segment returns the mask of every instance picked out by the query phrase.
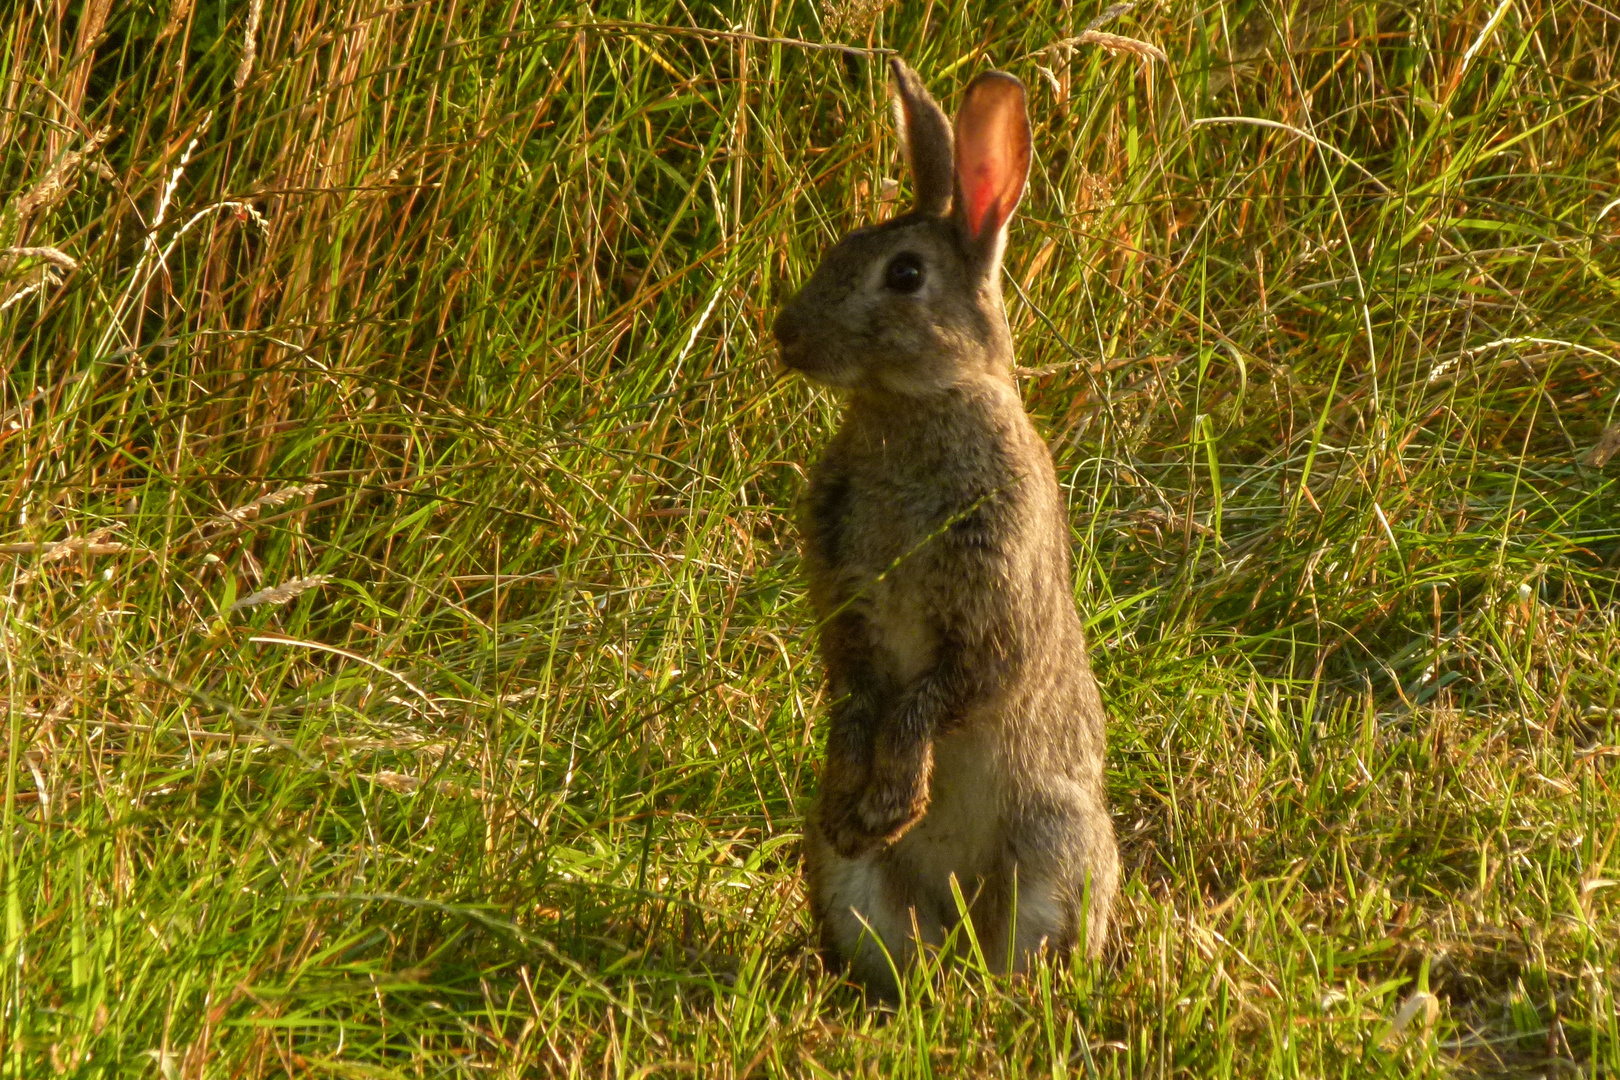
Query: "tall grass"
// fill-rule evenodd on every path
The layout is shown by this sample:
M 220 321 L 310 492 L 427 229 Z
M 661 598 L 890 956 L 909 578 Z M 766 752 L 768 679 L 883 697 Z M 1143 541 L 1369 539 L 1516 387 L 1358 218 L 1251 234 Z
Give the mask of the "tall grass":
M 1074 40 L 1102 11 L 1056 3 L 618 5 L 382 0 L 28 3 L 0 27 L 0 631 L 5 671 L 3 1066 L 6 1076 L 1204 1076 L 1620 1073 L 1620 465 L 1620 14 L 1592 0 L 1136 7 L 1099 26 L 1163 48 L 1167 63 Z M 992 63 L 1030 86 L 1038 161 L 1007 265 L 1024 391 L 1071 495 L 1081 603 L 1113 720 L 1109 781 L 1129 873 L 1110 955 L 1008 983 L 961 968 L 917 974 L 897 1014 L 873 1014 L 814 959 L 796 874 L 799 805 L 815 774 L 819 684 L 790 521 L 805 469 L 836 423 L 837 401 L 777 375 L 766 332 L 775 307 L 840 230 L 891 212 L 897 158 L 878 55 L 807 48 L 828 41 L 903 52 L 945 100 Z

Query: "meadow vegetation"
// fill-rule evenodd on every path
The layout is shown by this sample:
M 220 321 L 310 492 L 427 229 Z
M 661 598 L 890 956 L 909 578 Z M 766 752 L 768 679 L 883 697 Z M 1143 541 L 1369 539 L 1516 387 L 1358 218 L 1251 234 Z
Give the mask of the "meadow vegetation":
M 0 1073 L 14 1077 L 501 1076 L 1620 1076 L 1620 12 L 1607 0 L 1243 0 L 1111 10 L 1063 2 L 557 3 L 546 0 L 16 0 L 0 29 L 0 697 L 4 723 Z M 836 399 L 777 373 L 768 331 L 775 308 L 838 233 L 904 203 L 881 56 L 905 54 L 949 109 L 972 74 L 999 65 L 1030 88 L 1037 160 L 1006 268 L 1023 395 L 1052 446 L 1072 510 L 1079 599 L 1111 718 L 1109 788 L 1127 867 L 1116 940 L 1104 959 L 995 980 L 962 963 L 916 975 L 896 1013 L 873 1013 L 814 957 L 796 868 L 801 802 L 815 778 L 820 689 L 791 516 L 807 468 L 837 421 Z M 1165 60 L 1079 37 L 1100 16 L 1103 30 L 1161 47 Z

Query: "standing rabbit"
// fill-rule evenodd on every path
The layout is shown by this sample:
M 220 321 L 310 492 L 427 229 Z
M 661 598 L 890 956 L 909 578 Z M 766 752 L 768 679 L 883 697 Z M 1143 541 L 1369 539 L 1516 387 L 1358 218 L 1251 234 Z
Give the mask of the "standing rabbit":
M 802 515 L 803 548 L 831 703 L 824 772 L 806 827 L 805 855 L 812 908 L 826 955 L 871 991 L 890 998 L 920 942 L 938 947 L 960 922 L 953 877 L 986 960 L 995 970 L 1024 970 L 1041 947 L 1065 954 L 1082 941 L 1093 956 L 1103 944 L 1118 877 L 1118 851 L 1104 793 L 1105 718 L 1072 594 L 1069 525 L 1050 453 L 1025 412 L 1014 382 L 1012 341 L 1000 291 L 1001 261 L 1008 222 L 1024 191 L 1032 152 L 1023 85 L 1005 72 L 985 72 L 969 86 L 954 129 L 911 68 L 896 59 L 897 112 L 917 200 L 911 212 L 842 237 L 774 325 L 783 363 L 817 382 L 849 392 L 846 418 L 811 477 Z

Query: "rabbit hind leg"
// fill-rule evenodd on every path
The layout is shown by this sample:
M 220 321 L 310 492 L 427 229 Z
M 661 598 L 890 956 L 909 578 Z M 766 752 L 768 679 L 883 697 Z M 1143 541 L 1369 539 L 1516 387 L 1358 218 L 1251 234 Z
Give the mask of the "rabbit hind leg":
M 819 925 L 823 950 L 834 964 L 845 966 L 852 980 L 890 1001 L 898 996 L 895 972 L 905 973 L 915 958 L 918 928 L 916 911 L 903 881 L 882 851 L 851 859 L 844 859 L 824 845 L 815 845 L 809 873 L 813 910 Z M 921 929 L 925 941 L 941 936 L 940 928 L 932 925 Z
M 999 955 L 1009 970 L 1025 971 L 1034 955 L 1045 948 L 1057 956 L 1066 956 L 1077 949 L 1091 957 L 1099 955 L 1107 937 L 1110 911 L 1116 893 L 1119 870 L 1117 849 L 1111 824 L 1105 812 L 1093 809 L 1084 799 L 1075 799 L 1070 806 L 1062 802 L 1026 819 L 1026 825 L 1037 825 L 1028 834 L 1043 837 L 1044 843 L 1023 845 L 1026 851 L 1042 853 L 1010 868 L 1001 878 L 1011 886 L 996 896 L 998 945 L 1010 951 Z

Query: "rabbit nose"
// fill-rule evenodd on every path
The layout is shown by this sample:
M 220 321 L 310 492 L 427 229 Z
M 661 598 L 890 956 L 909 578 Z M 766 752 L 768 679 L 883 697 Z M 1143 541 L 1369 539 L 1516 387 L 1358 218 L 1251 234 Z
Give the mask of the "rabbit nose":
M 801 327 L 799 321 L 793 317 L 791 310 L 784 310 L 779 315 L 774 324 L 773 331 L 775 338 L 781 346 L 791 346 L 801 337 Z

